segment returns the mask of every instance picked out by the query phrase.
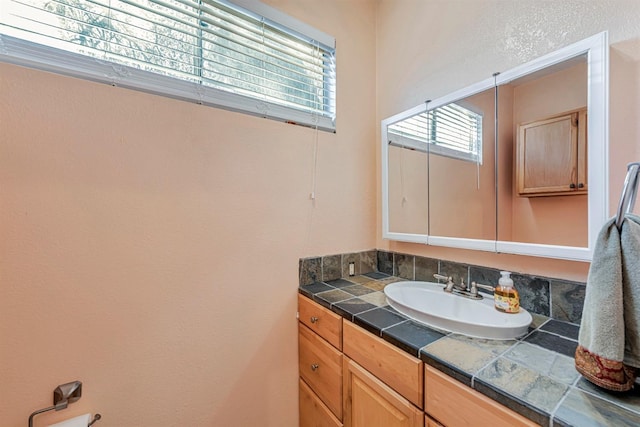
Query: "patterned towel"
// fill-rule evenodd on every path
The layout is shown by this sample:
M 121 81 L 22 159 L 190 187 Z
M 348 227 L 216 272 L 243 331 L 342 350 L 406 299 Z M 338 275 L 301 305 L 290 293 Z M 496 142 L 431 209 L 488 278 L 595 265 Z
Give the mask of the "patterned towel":
M 626 391 L 632 389 L 640 363 L 640 217 L 630 214 L 626 214 L 620 233 L 614 224 L 615 219 L 609 220 L 600 232 L 594 250 L 594 254 L 588 275 L 584 308 L 579 337 L 579 344 L 575 356 L 576 369 L 588 380 L 605 389 L 616 391 Z

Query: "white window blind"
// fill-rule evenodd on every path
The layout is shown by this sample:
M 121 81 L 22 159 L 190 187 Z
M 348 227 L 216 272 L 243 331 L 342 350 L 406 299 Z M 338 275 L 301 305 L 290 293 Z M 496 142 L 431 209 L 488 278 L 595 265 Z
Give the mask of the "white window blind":
M 335 127 L 335 40 L 257 1 L 239 0 L 245 5 L 254 5 L 263 15 L 223 0 L 0 0 L 2 7 L 0 14 L 0 59 L 4 61 L 198 102 L 332 131 Z M 269 18 L 268 14 L 293 25 L 286 26 Z
M 388 131 L 390 144 L 469 161 L 482 163 L 482 115 L 476 113 L 455 103 L 451 103 L 420 114 L 389 126 Z

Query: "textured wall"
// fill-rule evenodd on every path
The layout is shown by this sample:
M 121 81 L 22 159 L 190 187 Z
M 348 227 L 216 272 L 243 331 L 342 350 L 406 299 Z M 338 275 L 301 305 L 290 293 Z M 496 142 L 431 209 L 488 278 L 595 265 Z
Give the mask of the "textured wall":
M 375 247 L 375 155 L 370 146 L 375 137 L 375 29 L 374 8 L 370 2 L 296 1 L 272 1 L 274 5 L 338 38 L 338 134 L 319 133 L 315 208 L 310 199 L 315 131 L 308 129 L 98 84 L 0 64 L 0 426 L 22 427 L 32 411 L 50 405 L 52 391 L 58 384 L 78 379 L 84 382 L 84 397 L 64 411 L 37 416 L 39 427 L 83 412 L 102 412 L 101 427 L 187 427 L 258 426 L 287 427 L 297 425 L 297 353 L 296 302 L 299 257 Z
M 379 120 L 489 77 L 496 71 L 503 71 L 604 30 L 609 30 L 611 48 L 610 153 L 610 204 L 612 209 L 617 205 L 627 160 L 640 158 L 640 122 L 631 118 L 640 115 L 640 25 L 640 2 L 633 0 L 570 0 L 566 1 L 544 0 L 380 0 L 378 4 L 377 45 L 377 87 Z M 378 247 L 436 257 L 576 280 L 585 280 L 589 264 L 428 247 L 382 240 L 378 231 Z

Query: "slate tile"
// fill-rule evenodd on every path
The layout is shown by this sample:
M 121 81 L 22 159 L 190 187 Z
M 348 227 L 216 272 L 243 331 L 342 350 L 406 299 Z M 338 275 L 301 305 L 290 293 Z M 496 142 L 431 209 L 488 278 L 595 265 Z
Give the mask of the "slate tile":
M 409 280 L 414 280 L 415 276 L 414 269 L 414 255 L 394 254 L 394 276 L 402 278 Z
M 321 282 L 317 282 L 309 285 L 304 285 L 299 287 L 299 292 L 308 297 L 313 299 L 313 295 L 317 293 L 329 291 L 335 289 L 330 286 Z
M 411 321 L 407 321 L 388 328 L 382 331 L 382 337 L 389 342 L 395 345 L 414 356 L 419 357 L 421 348 L 443 337 L 444 334 Z M 405 317 L 399 316 L 401 319 Z
M 377 250 L 372 250 L 370 251 L 360 252 L 361 270 L 361 274 L 373 272 L 377 270 Z
M 364 274 L 364 276 L 368 277 L 371 279 L 376 279 L 376 280 L 388 278 L 390 277 L 390 274 L 386 274 L 385 272 L 372 272 Z
M 353 316 L 359 313 L 376 308 L 376 306 L 358 298 L 352 298 L 352 299 L 334 304 L 332 306 L 333 311 L 338 313 L 343 317 L 353 322 Z
M 524 339 L 524 341 L 552 350 L 570 357 L 574 357 L 577 346 L 577 342 L 559 336 L 544 332 L 540 330 L 536 330 Z
M 551 295 L 551 313 L 553 318 L 578 324 L 581 322 L 585 297 L 586 287 L 584 283 L 570 282 L 561 281 L 550 279 Z
M 550 321 L 543 325 L 540 329 L 549 332 L 554 333 L 573 340 L 578 340 L 579 330 L 579 326 L 574 324 L 551 319 Z
M 379 250 L 377 253 L 377 272 L 373 272 L 370 274 L 366 274 L 370 277 L 376 279 L 382 277 L 375 277 L 374 273 L 382 273 L 388 276 L 394 274 L 393 269 L 393 253 Z
M 433 275 L 438 273 L 438 269 L 439 263 L 437 259 L 415 256 L 415 280 L 422 281 L 435 282 Z
M 362 327 L 375 335 L 380 336 L 383 329 L 406 321 L 405 318 L 397 314 L 381 308 L 378 308 L 361 313 L 354 316 L 354 323 Z
M 493 386 L 506 394 L 511 395 L 532 406 L 549 414 L 554 410 L 557 404 L 568 389 L 568 385 L 554 380 L 534 370 L 505 358 L 500 357 L 478 373 L 474 379 Z
M 636 427 L 640 425 L 640 414 L 629 411 L 622 407 L 588 393 L 582 391 L 574 388 L 567 395 L 565 399 L 554 414 L 554 426 L 605 427 L 609 427 L 613 425 L 617 427 Z M 615 420 L 615 424 L 611 423 Z
M 322 276 L 321 271 L 321 257 L 314 257 L 312 258 L 305 258 L 299 260 L 299 285 L 306 285 L 321 281 Z

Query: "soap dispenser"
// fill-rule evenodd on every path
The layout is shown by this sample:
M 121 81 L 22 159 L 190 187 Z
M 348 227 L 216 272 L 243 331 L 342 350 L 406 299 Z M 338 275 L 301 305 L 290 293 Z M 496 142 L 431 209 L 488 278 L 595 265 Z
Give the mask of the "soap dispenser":
M 505 271 L 500 271 L 501 276 L 499 280 L 498 285 L 495 289 L 494 294 L 494 298 L 495 308 L 499 311 L 506 313 L 518 313 L 520 309 L 519 302 L 519 294 L 513 285 L 513 281 L 510 277 L 511 272 Z

